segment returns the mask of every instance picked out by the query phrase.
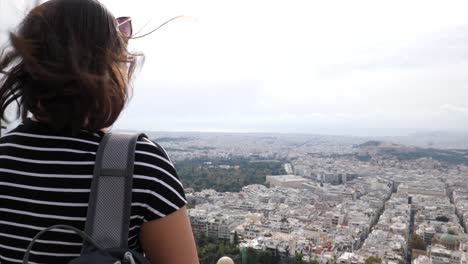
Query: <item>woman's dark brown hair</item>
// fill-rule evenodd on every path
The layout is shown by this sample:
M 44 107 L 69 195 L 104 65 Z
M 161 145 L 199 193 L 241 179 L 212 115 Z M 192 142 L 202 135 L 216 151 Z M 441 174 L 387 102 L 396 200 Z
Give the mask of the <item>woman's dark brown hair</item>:
M 53 129 L 73 133 L 83 129 L 97 131 L 110 126 L 114 123 L 125 106 L 128 98 L 128 83 L 134 68 L 134 57 L 128 53 L 126 40 L 118 31 L 115 19 L 111 13 L 96 0 L 51 0 L 34 8 L 25 18 L 20 25 L 17 33 L 10 33 L 11 48 L 2 53 L 0 57 L 0 70 L 4 75 L 0 82 L 0 108 L 2 120 L 7 120 L 6 109 L 12 103 L 16 102 L 18 106 L 17 118 L 26 119 L 30 112 L 37 120 L 49 124 Z

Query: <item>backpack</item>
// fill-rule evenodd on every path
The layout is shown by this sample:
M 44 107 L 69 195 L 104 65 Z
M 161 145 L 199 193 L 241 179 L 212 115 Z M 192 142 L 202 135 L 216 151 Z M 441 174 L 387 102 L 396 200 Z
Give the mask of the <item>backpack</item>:
M 80 256 L 72 260 L 67 264 L 151 264 L 143 255 L 128 248 L 128 238 L 131 210 L 134 157 L 137 139 L 144 134 L 130 133 L 107 133 L 102 139 L 97 152 L 85 227 L 85 232 L 71 226 L 63 225 L 54 225 L 39 232 L 31 241 L 23 258 L 23 264 L 28 264 L 30 252 L 37 239 L 45 233 L 53 229 L 63 229 L 70 230 L 83 238 L 83 244 Z

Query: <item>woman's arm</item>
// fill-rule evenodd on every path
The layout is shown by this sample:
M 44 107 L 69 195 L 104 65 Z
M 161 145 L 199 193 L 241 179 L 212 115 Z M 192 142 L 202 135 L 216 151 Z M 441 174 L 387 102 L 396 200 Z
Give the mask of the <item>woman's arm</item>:
M 146 256 L 152 263 L 165 264 L 194 264 L 199 263 L 196 247 L 189 219 L 187 215 L 186 207 L 185 206 L 174 212 L 162 218 L 144 223 L 141 227 L 139 237 L 141 244 Z

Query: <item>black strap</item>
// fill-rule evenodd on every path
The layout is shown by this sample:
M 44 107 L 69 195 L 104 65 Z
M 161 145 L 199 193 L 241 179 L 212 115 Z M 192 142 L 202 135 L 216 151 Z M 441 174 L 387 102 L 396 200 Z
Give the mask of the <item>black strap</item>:
M 85 241 L 94 247 L 95 249 L 102 250 L 99 245 L 96 244 L 95 241 L 82 231 L 74 227 L 66 225 L 54 225 L 43 230 L 36 234 L 31 241 L 26 250 L 25 254 L 24 254 L 22 263 L 24 264 L 28 264 L 29 262 L 29 256 L 33 246 L 38 239 L 45 233 L 55 229 L 63 229 L 72 231 L 82 237 L 83 241 Z
M 136 143 L 139 137 L 145 134 L 135 133 L 108 133 L 102 139 L 96 154 L 96 159 L 91 189 L 89 204 L 85 229 L 85 233 L 95 240 L 97 244 L 105 248 L 128 248 L 128 236 L 130 220 L 132 195 L 133 172 Z M 85 242 L 82 249 L 82 253 L 87 253 L 95 249 L 92 245 Z

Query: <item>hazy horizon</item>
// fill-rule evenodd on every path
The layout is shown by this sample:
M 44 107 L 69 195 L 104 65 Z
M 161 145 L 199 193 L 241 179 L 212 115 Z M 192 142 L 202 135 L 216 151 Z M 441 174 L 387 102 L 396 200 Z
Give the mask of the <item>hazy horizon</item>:
M 322 136 L 339 136 L 348 137 L 371 138 L 381 138 L 404 137 L 429 136 L 459 136 L 468 137 L 468 132 L 444 131 L 419 131 L 411 133 L 405 134 L 382 135 L 350 134 L 315 133 L 313 132 L 287 132 L 265 131 L 246 131 L 210 130 L 167 130 L 162 130 L 134 129 L 129 128 L 125 127 L 113 127 L 113 129 L 123 131 L 138 131 L 155 133 L 162 134 L 166 133 L 183 134 L 185 133 L 188 134 L 204 133 L 209 134 L 247 134 L 270 135 L 299 135 Z

